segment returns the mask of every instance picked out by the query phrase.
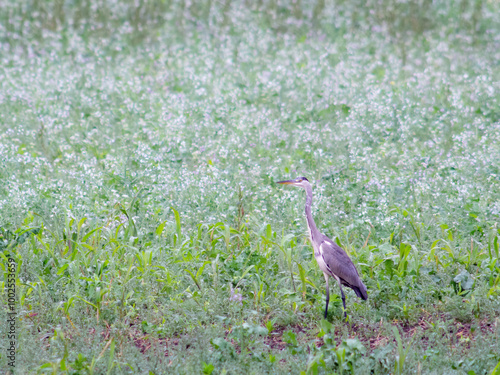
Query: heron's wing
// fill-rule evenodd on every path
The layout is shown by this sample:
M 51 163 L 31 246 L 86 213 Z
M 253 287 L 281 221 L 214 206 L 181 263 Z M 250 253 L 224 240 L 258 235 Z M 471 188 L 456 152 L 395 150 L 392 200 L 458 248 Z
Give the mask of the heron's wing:
M 340 278 L 342 283 L 343 284 L 353 289 L 357 295 L 364 299 L 367 299 L 366 287 L 363 283 L 354 264 L 344 250 L 330 239 L 326 238 L 321 243 L 319 247 L 322 257 L 328 268 L 332 273 L 334 275 Z

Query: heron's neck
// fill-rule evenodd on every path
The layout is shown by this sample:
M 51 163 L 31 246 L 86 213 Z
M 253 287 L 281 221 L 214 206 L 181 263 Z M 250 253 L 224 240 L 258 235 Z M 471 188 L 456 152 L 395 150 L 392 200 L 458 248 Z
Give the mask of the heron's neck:
M 311 237 L 314 237 L 317 233 L 318 231 L 311 212 L 312 200 L 312 189 L 309 185 L 305 187 L 306 193 L 306 197 L 305 212 L 307 223 L 308 226 L 310 231 Z

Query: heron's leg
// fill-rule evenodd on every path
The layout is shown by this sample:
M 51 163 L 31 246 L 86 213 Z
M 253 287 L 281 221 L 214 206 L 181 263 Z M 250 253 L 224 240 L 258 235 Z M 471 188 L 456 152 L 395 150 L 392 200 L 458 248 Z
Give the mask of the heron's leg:
M 341 292 L 342 302 L 343 300 L 344 316 L 345 320 L 347 320 L 346 308 L 345 297 L 340 280 L 339 278 L 336 278 Z
M 324 316 L 325 320 L 327 318 L 327 314 L 329 302 L 329 278 L 327 274 L 325 272 L 324 276 L 326 281 L 326 304 Z

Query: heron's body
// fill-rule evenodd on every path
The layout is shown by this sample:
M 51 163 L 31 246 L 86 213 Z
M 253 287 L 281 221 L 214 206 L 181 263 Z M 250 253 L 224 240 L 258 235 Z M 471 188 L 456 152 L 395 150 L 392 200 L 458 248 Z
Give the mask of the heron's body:
M 329 277 L 335 278 L 339 286 L 341 293 L 344 309 L 344 314 L 346 318 L 345 296 L 342 289 L 342 285 L 347 286 L 354 290 L 357 296 L 365 300 L 367 299 L 367 290 L 351 260 L 344 250 L 325 235 L 320 232 L 317 228 L 311 213 L 312 199 L 312 189 L 310 184 L 305 177 L 300 177 L 294 180 L 283 181 L 277 182 L 283 184 L 288 184 L 304 188 L 306 191 L 306 197 L 305 212 L 310 240 L 314 250 L 314 255 L 319 267 L 323 273 L 326 281 L 326 298 L 325 319 L 327 316 L 329 297 Z

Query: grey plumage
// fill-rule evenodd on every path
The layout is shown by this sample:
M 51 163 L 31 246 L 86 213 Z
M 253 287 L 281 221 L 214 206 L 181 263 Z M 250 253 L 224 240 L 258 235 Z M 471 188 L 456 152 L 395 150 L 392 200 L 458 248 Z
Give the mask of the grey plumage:
M 346 286 L 354 290 L 357 296 L 365 300 L 368 298 L 367 289 L 360 277 L 356 268 L 349 257 L 344 250 L 325 235 L 320 232 L 317 228 L 311 213 L 312 199 L 312 189 L 308 180 L 304 177 L 300 177 L 294 180 L 279 181 L 278 184 L 286 184 L 304 188 L 306 191 L 306 197 L 305 212 L 311 243 L 313 246 L 315 259 L 316 259 L 320 268 L 323 272 L 326 283 L 326 297 L 325 318 L 326 320 L 329 301 L 329 277 L 335 278 L 340 288 L 343 304 L 345 317 L 347 319 L 344 291 L 343 293 L 342 285 Z

